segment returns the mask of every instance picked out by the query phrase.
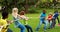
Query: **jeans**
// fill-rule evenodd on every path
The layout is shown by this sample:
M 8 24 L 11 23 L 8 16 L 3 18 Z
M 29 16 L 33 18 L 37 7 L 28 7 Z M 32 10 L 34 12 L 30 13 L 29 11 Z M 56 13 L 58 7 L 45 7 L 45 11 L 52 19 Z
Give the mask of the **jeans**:
M 52 20 L 48 20 L 49 24 L 49 28 L 52 28 Z
M 52 22 L 52 28 L 55 27 L 56 21 L 56 19 L 53 19 Z
M 38 30 L 41 26 L 43 23 L 44 25 L 44 30 L 46 30 L 47 26 L 47 24 L 48 22 L 44 20 L 40 20 L 37 28 L 36 29 L 37 32 Z
M 14 17 L 13 16 L 14 20 L 15 27 L 17 27 L 21 29 L 21 32 L 25 32 L 25 26 L 20 23 L 19 21 L 19 17 L 16 18 Z
M 12 30 L 8 28 L 7 31 L 8 32 L 14 32 Z
M 21 32 L 25 32 L 25 26 L 21 24 L 17 27 L 21 29 Z
M 32 28 L 28 25 L 25 25 L 26 28 L 28 32 L 33 32 Z

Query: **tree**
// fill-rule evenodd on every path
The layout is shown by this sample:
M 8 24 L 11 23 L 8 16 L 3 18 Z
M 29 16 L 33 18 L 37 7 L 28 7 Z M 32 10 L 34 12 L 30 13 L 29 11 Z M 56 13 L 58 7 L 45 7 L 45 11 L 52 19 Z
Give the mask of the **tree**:
M 57 0 L 53 0 L 54 8 L 53 7 L 54 11 L 57 9 L 58 9 L 57 6 Z
M 40 4 L 41 0 L 37 0 L 39 1 L 33 6 L 36 7 Z

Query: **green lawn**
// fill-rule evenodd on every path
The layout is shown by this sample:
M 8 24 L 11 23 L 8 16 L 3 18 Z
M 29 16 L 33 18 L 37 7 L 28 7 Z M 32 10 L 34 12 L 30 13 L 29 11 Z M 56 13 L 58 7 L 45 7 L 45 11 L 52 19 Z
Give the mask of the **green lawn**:
M 29 19 L 28 22 L 30 26 L 31 26 L 34 32 L 37 32 L 35 30 L 39 22 L 39 18 L 35 18 L 38 17 L 39 17 L 40 14 L 26 14 L 26 16 L 31 17 L 33 17 Z M 56 27 L 53 29 L 47 29 L 47 32 L 60 32 L 60 27 L 58 25 L 57 27 L 58 23 L 57 22 Z M 15 28 L 13 23 L 12 25 L 11 23 L 10 28 L 15 32 L 19 32 L 19 28 Z M 45 25 L 42 25 L 41 30 L 40 28 L 39 32 L 43 32 L 43 26 Z M 9 14 L 9 19 L 12 20 L 12 16 L 10 15 Z M 24 24 L 24 23 L 21 19 L 21 23 Z

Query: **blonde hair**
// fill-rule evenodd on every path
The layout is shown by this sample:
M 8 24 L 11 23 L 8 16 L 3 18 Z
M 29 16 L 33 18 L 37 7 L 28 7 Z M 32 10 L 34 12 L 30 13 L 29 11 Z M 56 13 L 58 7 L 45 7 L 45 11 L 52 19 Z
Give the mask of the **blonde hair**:
M 12 11 L 12 15 L 15 17 L 17 17 L 18 13 L 18 8 L 13 8 Z
M 50 12 L 49 15 L 53 16 L 52 15 L 54 14 Z
M 18 8 L 13 8 L 12 10 L 12 14 L 13 12 L 18 13 Z

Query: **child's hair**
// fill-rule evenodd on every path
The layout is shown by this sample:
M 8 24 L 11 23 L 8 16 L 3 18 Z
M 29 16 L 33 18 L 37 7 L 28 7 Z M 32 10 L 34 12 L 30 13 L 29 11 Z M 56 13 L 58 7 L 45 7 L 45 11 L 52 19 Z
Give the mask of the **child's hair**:
M 26 12 L 22 11 L 21 10 L 20 15 L 24 15 L 25 13 Z
M 58 10 L 55 10 L 54 13 L 58 12 Z
M 53 15 L 50 11 L 49 15 L 53 16 Z
M 43 10 L 43 13 L 46 13 L 46 10 Z
M 8 12 L 2 12 L 2 18 L 4 19 L 8 18 Z
M 13 8 L 12 11 L 12 13 L 17 12 L 18 14 L 18 8 Z

